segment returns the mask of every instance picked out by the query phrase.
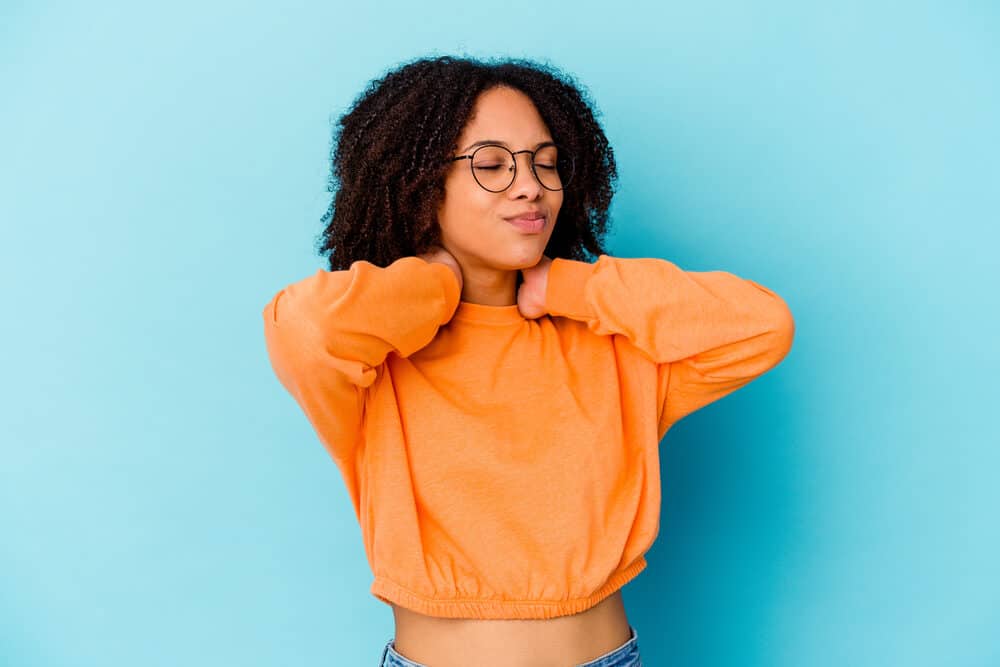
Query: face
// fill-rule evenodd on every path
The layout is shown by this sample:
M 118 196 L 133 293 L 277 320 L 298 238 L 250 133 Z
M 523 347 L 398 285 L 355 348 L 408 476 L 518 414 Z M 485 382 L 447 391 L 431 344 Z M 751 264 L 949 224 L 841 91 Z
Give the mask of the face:
M 475 180 L 468 159 L 453 161 L 445 179 L 445 197 L 437 210 L 443 246 L 454 255 L 465 271 L 512 271 L 533 266 L 538 263 L 551 236 L 563 199 L 563 192 L 548 190 L 541 185 L 530 168 L 531 154 L 523 153 L 514 156 L 517 162 L 516 179 L 506 191 L 495 193 L 482 188 Z M 506 87 L 497 87 L 481 93 L 452 156 L 471 154 L 470 144 L 482 140 L 497 140 L 513 151 L 534 150 L 538 143 L 554 140 L 531 99 L 523 93 Z M 539 210 L 547 217 L 540 232 L 523 231 L 505 220 L 528 210 Z

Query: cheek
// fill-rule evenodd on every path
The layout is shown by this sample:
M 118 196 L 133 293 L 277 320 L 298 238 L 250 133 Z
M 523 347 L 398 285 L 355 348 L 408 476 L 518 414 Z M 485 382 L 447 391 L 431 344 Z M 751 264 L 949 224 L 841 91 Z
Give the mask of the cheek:
M 469 188 L 462 185 L 452 185 L 446 183 L 446 192 L 444 200 L 438 210 L 439 222 L 443 233 L 453 237 L 468 236 L 475 233 L 478 226 L 481 232 L 481 225 L 489 218 L 494 215 L 494 203 L 487 192 L 477 187 L 480 192 L 473 191 Z
M 561 191 L 552 193 L 553 198 L 551 207 L 554 212 L 558 212 L 562 205 L 564 198 L 564 193 Z

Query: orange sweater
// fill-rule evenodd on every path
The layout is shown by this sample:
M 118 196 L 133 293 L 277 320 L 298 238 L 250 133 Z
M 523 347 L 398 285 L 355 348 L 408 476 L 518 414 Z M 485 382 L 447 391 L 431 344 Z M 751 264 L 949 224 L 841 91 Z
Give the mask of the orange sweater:
M 352 501 L 374 577 L 370 591 L 375 597 L 431 616 L 488 619 L 539 619 L 577 613 L 590 608 L 626 584 L 647 566 L 644 556 L 658 534 L 661 502 L 658 449 L 663 434 L 682 417 L 740 388 L 778 364 L 791 348 L 795 324 L 786 303 L 768 288 L 724 271 L 689 272 L 664 259 L 600 257 L 593 263 L 554 258 L 549 271 L 546 296 L 547 316 L 523 319 L 516 306 L 490 306 L 460 301 L 460 285 L 449 267 L 410 255 L 382 268 L 361 259 L 343 271 L 320 271 L 279 291 L 263 310 L 267 350 L 276 375 L 304 412 L 341 473 Z

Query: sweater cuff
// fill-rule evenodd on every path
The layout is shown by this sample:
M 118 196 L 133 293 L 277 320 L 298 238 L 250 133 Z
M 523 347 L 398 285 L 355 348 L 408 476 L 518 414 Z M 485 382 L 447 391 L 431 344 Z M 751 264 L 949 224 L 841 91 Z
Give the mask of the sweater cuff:
M 553 258 L 549 268 L 545 298 L 545 304 L 548 315 L 565 316 L 573 319 L 584 320 L 593 318 L 593 310 L 586 299 L 585 290 L 587 282 L 595 271 L 596 263 L 592 263 L 562 258 Z
M 461 295 L 461 289 L 457 277 L 451 268 L 444 264 L 439 262 L 428 262 L 424 260 L 430 267 L 432 271 L 442 288 L 444 299 L 443 311 L 438 321 L 440 325 L 450 321 L 459 303 Z

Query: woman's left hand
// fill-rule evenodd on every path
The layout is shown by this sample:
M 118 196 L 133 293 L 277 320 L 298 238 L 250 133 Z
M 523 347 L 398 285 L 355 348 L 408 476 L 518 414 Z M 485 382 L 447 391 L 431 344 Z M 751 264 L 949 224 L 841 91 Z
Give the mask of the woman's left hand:
M 535 319 L 547 313 L 545 298 L 549 268 L 553 261 L 544 254 L 541 260 L 533 267 L 522 269 L 523 281 L 517 291 L 517 305 L 522 316 L 528 319 Z

